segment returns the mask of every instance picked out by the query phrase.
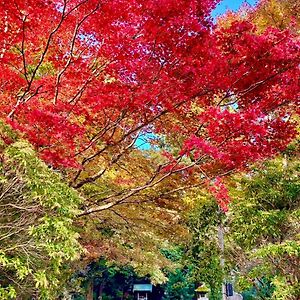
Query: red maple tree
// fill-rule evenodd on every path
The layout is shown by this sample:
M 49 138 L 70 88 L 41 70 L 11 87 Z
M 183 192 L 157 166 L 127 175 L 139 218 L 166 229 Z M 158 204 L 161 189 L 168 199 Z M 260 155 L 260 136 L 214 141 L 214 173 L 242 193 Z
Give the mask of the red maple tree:
M 295 137 L 296 131 L 291 117 L 297 110 L 299 103 L 299 38 L 287 30 L 281 31 L 272 27 L 259 34 L 254 25 L 246 21 L 235 22 L 226 28 L 216 28 L 209 14 L 219 1 L 209 0 L 151 0 L 147 1 L 133 0 L 23 0 L 7 1 L 1 0 L 0 5 L 0 115 L 31 142 L 45 161 L 56 168 L 73 168 L 77 170 L 71 184 L 77 188 L 101 178 L 107 168 L 96 170 L 82 176 L 89 163 L 100 157 L 105 158 L 109 167 L 115 164 L 123 154 L 134 148 L 140 135 L 145 133 L 175 138 L 180 148 L 179 153 L 168 153 L 169 161 L 164 165 L 159 165 L 140 187 L 127 191 L 129 195 L 159 182 L 171 174 L 178 173 L 186 174 L 193 167 L 197 173 L 215 176 L 246 166 L 249 162 L 270 156 L 283 149 Z

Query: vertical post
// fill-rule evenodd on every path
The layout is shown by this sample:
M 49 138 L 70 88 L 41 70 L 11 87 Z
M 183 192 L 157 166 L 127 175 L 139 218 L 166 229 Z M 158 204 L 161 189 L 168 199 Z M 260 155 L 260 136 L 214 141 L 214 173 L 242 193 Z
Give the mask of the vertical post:
M 221 254 L 220 261 L 220 265 L 223 272 L 224 270 L 225 265 L 224 252 L 224 228 L 222 222 L 222 220 L 220 220 L 220 223 L 218 229 L 218 238 L 219 246 Z M 227 300 L 226 291 L 226 287 L 224 282 L 224 278 L 223 277 L 222 284 L 222 300 Z
M 89 300 L 93 300 L 93 286 L 94 288 L 93 282 L 93 278 L 91 279 L 90 280 L 88 284 L 87 291 L 86 299 Z

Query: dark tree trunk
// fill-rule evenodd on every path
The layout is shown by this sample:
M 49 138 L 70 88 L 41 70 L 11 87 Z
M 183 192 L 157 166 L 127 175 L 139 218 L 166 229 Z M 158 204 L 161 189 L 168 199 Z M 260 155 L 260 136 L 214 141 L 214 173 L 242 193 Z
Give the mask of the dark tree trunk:
M 86 299 L 89 300 L 94 300 L 93 297 L 93 280 L 91 280 L 88 284 Z

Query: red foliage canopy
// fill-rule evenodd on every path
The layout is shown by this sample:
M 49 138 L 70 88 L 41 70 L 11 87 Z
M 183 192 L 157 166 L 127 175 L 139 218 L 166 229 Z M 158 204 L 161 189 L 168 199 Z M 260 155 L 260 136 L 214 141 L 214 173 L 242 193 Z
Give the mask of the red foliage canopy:
M 290 119 L 299 104 L 299 39 L 289 32 L 270 28 L 259 35 L 252 24 L 247 22 L 235 22 L 228 28 L 215 28 L 209 16 L 217 1 L 209 0 L 113 0 L 20 0 L 10 1 L 0 0 L 0 115 L 17 129 L 21 131 L 36 148 L 45 161 L 55 167 L 72 167 L 83 169 L 86 163 L 102 153 L 114 148 L 115 153 L 120 153 L 134 141 L 141 132 L 177 136 L 182 146 L 178 157 L 171 157 L 171 165 L 185 169 L 177 163 L 185 156 L 193 156 L 195 166 L 201 162 L 201 170 L 212 170 L 216 173 L 245 166 L 248 162 L 269 156 L 284 148 L 295 136 L 295 126 Z

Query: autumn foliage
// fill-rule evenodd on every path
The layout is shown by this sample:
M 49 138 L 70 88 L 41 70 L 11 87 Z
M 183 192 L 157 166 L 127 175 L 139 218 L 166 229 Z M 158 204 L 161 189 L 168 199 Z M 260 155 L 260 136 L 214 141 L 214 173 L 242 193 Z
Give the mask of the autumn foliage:
M 259 35 L 255 33 L 255 27 L 248 22 L 234 23 L 230 28 L 214 30 L 208 15 L 216 1 L 99 1 L 2 1 L 1 6 L 1 115 L 27 136 L 47 162 L 54 166 L 73 167 L 82 167 L 82 156 L 91 148 L 97 148 L 99 140 L 106 145 L 113 145 L 132 138 L 140 130 L 152 125 L 152 131 L 166 135 L 177 123 L 176 132 L 184 137 L 192 148 L 231 168 L 263 155 L 268 155 L 281 148 L 294 136 L 293 126 L 287 121 L 298 98 L 298 83 L 299 43 L 289 32 L 270 29 Z M 159 122 L 167 113 L 173 117 L 163 124 Z M 202 111 L 193 110 L 192 104 Z
M 0 132 L 0 167 L 6 186 L 10 173 L 21 183 L 28 184 L 18 191 L 17 196 L 9 196 L 1 205 L 6 209 L 1 216 L 5 227 L 9 216 L 19 227 L 18 209 L 30 216 L 31 198 L 41 208 L 36 218 L 43 220 L 43 215 L 65 216 L 68 206 L 76 207 L 63 226 L 57 225 L 66 244 L 71 235 L 62 229 L 74 224 L 74 250 L 79 240 L 85 254 L 84 264 L 101 256 L 110 260 L 132 265 L 143 274 L 151 274 L 159 283 L 166 279 L 161 270 L 168 264 L 161 251 L 162 245 L 187 240 L 188 234 L 180 219 L 180 212 L 186 210 L 189 195 L 197 195 L 199 188 L 205 187 L 216 199 L 220 209 L 226 213 L 230 201 L 224 177 L 237 170 L 246 169 L 252 162 L 270 157 L 283 150 L 296 136 L 296 115 L 299 111 L 300 43 L 293 10 L 286 5 L 266 16 L 261 12 L 277 0 L 263 1 L 258 7 L 260 14 L 256 17 L 254 9 L 246 17 L 234 16 L 215 24 L 210 15 L 219 0 L 18 0 L 10 1 L 0 0 L 0 122 L 5 129 Z M 30 282 L 42 282 L 45 294 L 51 290 L 47 284 L 56 285 L 48 268 L 48 256 L 59 251 L 57 268 L 61 267 L 66 250 L 55 249 L 44 253 L 44 264 L 37 268 L 41 278 Z M 21 145 L 26 145 L 22 164 L 29 170 L 22 174 L 19 160 L 9 161 L 6 149 L 15 149 L 14 139 L 7 135 L 11 130 Z M 288 11 L 288 17 L 282 24 L 278 21 L 282 11 Z M 37 239 L 37 245 L 48 239 L 46 230 Z M 8 257 L 21 256 L 2 247 L 3 253 Z M 23 238 L 23 231 L 17 231 L 17 242 Z M 30 149 L 33 165 L 28 159 L 26 149 Z M 35 219 L 26 219 L 26 230 Z M 43 204 L 53 200 L 53 204 L 44 209 Z M 269 25 L 274 14 L 276 21 L 273 27 Z M 7 277 L 5 289 L 12 281 Z M 32 171 L 34 178 L 24 176 Z M 13 199 L 22 205 L 19 209 Z M 32 193 L 28 199 L 27 189 Z M 30 253 L 36 254 L 35 247 Z M 38 193 L 33 192 L 38 185 Z
M 213 180 L 237 169 L 247 167 L 250 162 L 271 156 L 284 148 L 297 134 L 291 116 L 299 111 L 299 38 L 292 32 L 269 27 L 260 33 L 250 21 L 236 21 L 225 27 L 215 27 L 209 13 L 219 1 L 173 0 L 118 0 L 114 1 L 98 0 L 16 0 L 0 2 L 0 116 L 31 143 L 44 161 L 67 176 L 70 185 L 77 189 L 82 189 L 94 183 L 105 185 L 106 190 L 83 190 L 88 195 L 84 215 L 105 210 L 132 199 L 131 203 L 149 197 L 156 200 L 184 188 L 200 184 L 204 179 Z M 146 154 L 138 146 L 139 138 L 154 135 L 153 146 L 156 150 Z M 168 192 L 159 185 L 168 179 Z

